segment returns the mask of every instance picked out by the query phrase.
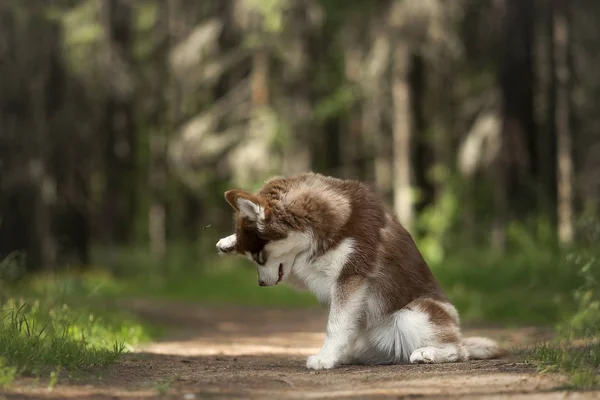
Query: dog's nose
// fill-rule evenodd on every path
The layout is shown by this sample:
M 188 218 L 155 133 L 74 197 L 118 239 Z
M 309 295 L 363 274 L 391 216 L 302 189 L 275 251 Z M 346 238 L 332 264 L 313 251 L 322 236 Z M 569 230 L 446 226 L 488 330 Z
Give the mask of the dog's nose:
M 259 282 L 259 286 L 266 286 L 266 283 L 264 281 L 260 280 Z

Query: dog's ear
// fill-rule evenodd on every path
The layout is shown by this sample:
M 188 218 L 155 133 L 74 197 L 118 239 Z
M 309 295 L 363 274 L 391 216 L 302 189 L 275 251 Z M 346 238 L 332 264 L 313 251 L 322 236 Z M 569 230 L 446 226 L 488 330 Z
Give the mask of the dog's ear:
M 253 221 L 260 221 L 265 219 L 265 209 L 263 201 L 257 196 L 246 191 L 238 189 L 233 189 L 225 192 L 225 198 L 230 205 L 236 210 L 239 211 L 249 219 Z

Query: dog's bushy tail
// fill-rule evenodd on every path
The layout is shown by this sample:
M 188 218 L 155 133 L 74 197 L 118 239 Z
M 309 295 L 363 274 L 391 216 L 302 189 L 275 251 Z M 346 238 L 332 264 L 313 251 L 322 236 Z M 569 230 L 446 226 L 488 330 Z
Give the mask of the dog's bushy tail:
M 505 349 L 501 348 L 497 342 L 491 339 L 483 337 L 469 337 L 463 339 L 463 343 L 469 355 L 469 359 L 474 360 L 497 359 L 505 356 L 509 353 Z

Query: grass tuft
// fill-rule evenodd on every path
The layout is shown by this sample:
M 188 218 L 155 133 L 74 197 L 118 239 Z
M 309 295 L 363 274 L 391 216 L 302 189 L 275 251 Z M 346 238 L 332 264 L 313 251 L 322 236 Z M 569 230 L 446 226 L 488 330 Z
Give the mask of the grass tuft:
M 538 344 L 526 358 L 529 363 L 537 365 L 540 370 L 555 371 L 566 374 L 570 379 L 570 387 L 584 389 L 595 389 L 600 388 L 600 288 L 598 284 L 600 280 L 600 254 L 596 244 L 600 238 L 600 224 L 591 223 L 586 231 L 588 245 L 571 251 L 566 258 L 566 265 L 580 277 L 582 283 L 572 294 L 572 299 L 576 309 L 557 324 L 558 337 L 554 341 Z
M 116 307 L 114 301 L 104 295 L 100 296 L 96 286 L 88 283 L 93 281 L 67 274 L 64 278 L 33 277 L 17 285 L 6 285 L 1 287 L 2 293 L 0 297 L 0 384 L 7 385 L 19 375 L 49 377 L 51 386 L 56 384 L 60 369 L 69 371 L 104 367 L 118 361 L 122 355 L 138 344 L 149 339 L 152 330 Z
M 566 339 L 559 339 L 552 341 L 539 343 L 525 356 L 524 361 L 537 367 L 540 372 L 557 372 L 565 374 L 570 380 L 570 387 L 575 389 L 595 389 L 600 388 L 600 342 L 595 338 L 587 338 L 579 343 Z
M 44 307 L 37 301 L 32 304 L 19 300 L 10 299 L 2 304 L 2 314 L 0 322 L 0 353 L 8 365 L 15 367 L 22 374 L 36 374 L 54 366 L 62 366 L 66 368 L 90 368 L 104 366 L 116 362 L 129 346 L 120 334 L 120 330 L 107 326 L 101 318 L 94 315 L 75 311 L 65 304 L 61 306 Z

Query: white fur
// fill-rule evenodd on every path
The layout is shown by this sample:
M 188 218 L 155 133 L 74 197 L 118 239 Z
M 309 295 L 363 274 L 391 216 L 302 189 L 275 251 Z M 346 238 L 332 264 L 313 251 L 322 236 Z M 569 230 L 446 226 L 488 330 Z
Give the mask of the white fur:
M 219 240 L 216 245 L 217 249 L 219 255 L 223 255 L 228 253 L 232 251 L 235 247 L 237 242 L 237 237 L 236 233 L 226 237 Z
M 355 356 L 358 362 L 372 364 L 395 364 L 407 362 L 415 350 L 432 342 L 434 331 L 427 315 L 419 311 L 405 309 L 396 312 L 382 321 L 377 325 L 363 330 L 355 348 Z
M 236 202 L 239 210 L 241 212 L 252 221 L 256 221 L 260 222 L 264 221 L 265 217 L 265 212 L 262 206 L 242 197 L 238 197 Z
M 293 275 L 298 280 L 314 294 L 322 305 L 329 306 L 331 302 L 331 298 L 340 272 L 354 250 L 354 240 L 349 238 L 344 240 L 336 247 L 314 260 L 310 260 L 310 252 L 298 255 L 293 264 Z
M 326 337 L 322 346 L 318 354 L 309 357 L 306 364 L 308 369 L 327 369 L 334 368 L 347 361 L 352 357 L 354 348 L 353 347 L 357 337 L 362 307 L 366 293 L 366 286 L 358 287 L 342 304 L 335 292 L 333 293 L 329 315 L 327 324 Z
M 285 240 L 271 242 L 264 247 L 269 255 L 267 264 L 272 265 L 263 271 L 263 267 L 259 266 L 259 279 L 268 279 L 272 283 L 280 263 L 284 266 L 284 278 L 294 281 L 297 285 L 308 288 L 318 299 L 325 306 L 331 305 L 328 321 L 326 338 L 319 353 L 308 358 L 307 367 L 311 369 L 327 369 L 336 367 L 344 360 L 347 354 L 352 348 L 358 327 L 360 313 L 367 291 L 367 287 L 361 287 L 352 293 L 352 297 L 346 300 L 343 305 L 337 300 L 335 291 L 338 287 L 336 282 L 342 269 L 354 251 L 354 240 L 349 238 L 344 240 L 337 246 L 318 258 L 312 259 L 315 246 L 313 236 L 309 233 L 292 233 Z
M 436 347 L 432 346 L 424 347 L 417 349 L 410 355 L 410 363 L 439 363 L 456 362 L 460 360 L 461 358 L 457 344 L 447 344 Z
M 492 358 L 498 356 L 501 352 L 497 344 L 494 340 L 488 338 L 482 337 L 471 337 L 463 339 L 463 343 L 468 353 L 470 359 L 487 359 Z
M 404 309 L 396 312 L 376 325 L 362 330 L 357 338 L 354 348 L 352 361 L 364 364 L 398 364 L 410 362 L 415 363 L 431 363 L 454 362 L 466 359 L 466 353 L 460 343 L 450 343 L 442 344 L 436 342 L 436 327 L 432 325 L 427 314 L 417 310 Z
M 267 252 L 267 262 L 263 265 L 257 265 L 259 279 L 267 286 L 276 285 L 278 278 L 279 266 L 283 265 L 283 280 L 289 277 L 294 262 L 298 254 L 309 251 L 312 243 L 312 238 L 309 234 L 298 232 L 292 232 L 284 239 L 267 243 L 262 251 Z

